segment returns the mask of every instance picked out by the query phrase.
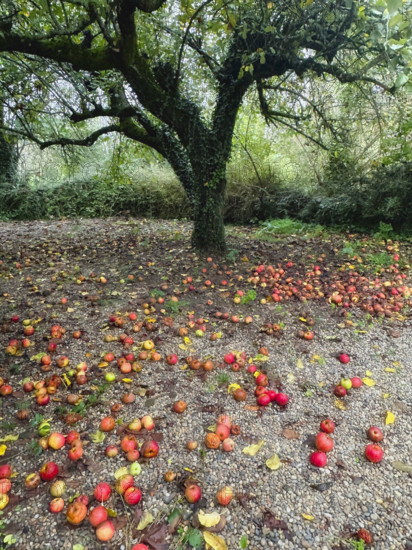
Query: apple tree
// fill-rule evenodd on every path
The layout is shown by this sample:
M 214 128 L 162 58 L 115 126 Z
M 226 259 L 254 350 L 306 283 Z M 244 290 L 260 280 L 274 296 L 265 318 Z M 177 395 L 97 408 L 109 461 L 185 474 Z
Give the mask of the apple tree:
M 30 138 L 43 148 L 53 145 L 89 146 L 103 135 L 118 132 L 157 151 L 169 162 L 183 186 L 192 204 L 194 225 L 191 244 L 199 250 L 221 252 L 225 250 L 223 211 L 226 183 L 226 166 L 230 156 L 236 117 L 247 93 L 254 89 L 260 110 L 267 121 L 286 125 L 299 131 L 303 117 L 284 96 L 295 93 L 304 79 L 328 79 L 345 84 L 355 83 L 391 92 L 410 83 L 412 48 L 411 44 L 410 9 L 403 0 L 182 0 L 175 2 L 155 0 L 3 0 L 0 7 L 0 67 L 10 82 L 27 89 L 18 93 L 32 102 L 11 100 L 11 107 L 18 115 L 14 127 L 3 126 L 3 130 Z M 46 125 L 45 120 L 48 110 L 61 118 L 61 125 Z M 316 108 L 308 98 L 307 106 Z

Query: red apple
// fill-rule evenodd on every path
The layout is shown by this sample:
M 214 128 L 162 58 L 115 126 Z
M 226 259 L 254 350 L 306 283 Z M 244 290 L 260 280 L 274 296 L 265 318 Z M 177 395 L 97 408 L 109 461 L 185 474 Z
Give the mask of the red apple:
M 83 494 L 81 495 L 80 495 L 74 500 L 80 502 L 86 506 L 88 506 L 89 502 L 89 497 L 87 495 Z
M 347 392 L 347 390 L 342 386 L 339 385 L 335 387 L 334 392 L 335 396 L 339 397 L 343 397 L 346 396 Z
M 324 432 L 328 434 L 333 433 L 335 429 L 335 423 L 330 419 L 324 419 L 320 424 L 320 429 Z
M 116 423 L 114 418 L 110 416 L 106 416 L 108 417 L 103 418 L 100 423 L 100 429 L 101 431 L 106 432 L 112 431 L 115 427 Z
M 149 550 L 149 548 L 144 544 L 139 543 L 139 544 L 133 546 L 131 550 Z
M 311 464 L 317 467 L 322 468 L 327 464 L 327 457 L 325 453 L 321 451 L 314 451 L 310 456 L 310 460 Z
M 269 390 L 268 389 L 267 394 L 269 397 L 271 402 L 274 402 L 276 400 L 277 392 L 276 392 L 273 390 Z
M 69 445 L 71 445 L 75 440 L 80 438 L 80 434 L 75 430 L 71 430 L 66 437 L 66 443 Z
M 257 386 L 267 386 L 268 384 L 268 377 L 264 374 L 260 374 L 255 378 L 255 382 Z
M 148 415 L 144 416 L 143 416 L 141 420 L 142 427 L 149 431 L 153 429 L 154 429 L 155 425 L 153 420 L 151 416 Z
M 48 441 L 48 445 L 51 449 L 56 450 L 58 450 L 62 448 L 65 444 L 66 440 L 63 434 L 62 434 L 58 432 L 54 432 L 49 435 Z
M 34 387 L 34 386 L 33 382 L 26 382 L 23 384 L 23 388 L 24 392 L 29 393 L 33 391 Z
M 103 506 L 99 505 L 94 508 L 90 513 L 88 518 L 91 525 L 96 528 L 98 525 L 102 523 L 108 519 L 108 514 L 107 509 Z
M 69 364 L 69 360 L 67 356 L 62 356 L 58 358 L 56 362 L 57 364 L 60 368 L 64 368 L 68 366 Z
M 255 365 L 253 364 L 252 364 L 248 366 L 248 372 L 252 374 L 254 374 L 256 371 L 257 370 Z
M 9 492 L 11 488 L 11 483 L 9 479 L 7 478 L 2 478 L 4 479 L 0 479 L 0 494 L 5 494 Z
M 35 473 L 32 473 L 27 476 L 25 480 L 25 487 L 28 489 L 35 489 L 40 483 L 40 479 L 41 481 L 39 474 Z
M 176 354 L 169 354 L 166 359 L 168 364 L 170 365 L 174 365 L 177 364 L 178 360 L 178 358 Z
M 12 470 L 10 464 L 0 465 L 0 478 L 10 478 L 12 474 Z
M 63 510 L 64 506 L 64 502 L 63 498 L 59 497 L 58 498 L 54 498 L 50 503 L 49 505 L 49 509 L 51 513 L 59 513 Z
M 229 353 L 224 356 L 224 362 L 228 364 L 231 364 L 235 362 L 235 357 L 233 353 Z
M 137 449 L 137 441 L 134 435 L 130 434 L 126 434 L 128 435 L 125 435 L 121 442 L 121 447 L 123 451 L 127 453 L 128 452 Z
M 82 446 L 80 446 L 72 445 L 71 449 L 68 452 L 68 456 L 69 460 L 73 461 L 77 461 L 78 460 L 82 457 L 83 453 L 83 449 Z
M 129 474 L 126 474 L 122 476 L 116 481 L 116 490 L 118 494 L 123 495 L 128 488 L 133 487 L 134 481 L 134 480 L 133 476 Z
M 268 391 L 265 386 L 257 386 L 254 393 L 256 397 L 258 397 L 263 394 L 267 394 L 267 390 Z
M 140 489 L 134 486 L 130 487 L 125 491 L 123 496 L 125 501 L 128 505 L 134 505 L 138 504 L 141 499 L 142 495 L 142 493 Z
M 107 501 L 110 497 L 111 493 L 111 489 L 109 485 L 105 482 L 100 482 L 95 488 L 94 492 L 94 496 L 96 500 L 100 501 L 98 502 L 103 502 Z
M 276 396 L 275 401 L 279 406 L 286 406 L 289 400 L 289 398 L 286 394 L 280 393 L 279 392 Z
M 217 427 L 215 432 L 216 434 L 219 438 L 222 441 L 229 437 L 230 433 L 230 429 L 227 425 L 223 424 L 217 424 Z
M 189 503 L 195 503 L 199 501 L 201 497 L 202 494 L 201 489 L 197 484 L 191 483 L 186 487 L 185 492 L 185 496 Z
M 152 440 L 149 440 L 144 442 L 140 450 L 141 454 L 144 458 L 152 458 L 157 456 L 159 451 L 159 446 L 156 441 Z
M 257 403 L 261 406 L 265 406 L 269 405 L 271 401 L 270 397 L 267 393 L 263 393 L 257 397 Z
M 371 426 L 367 432 L 367 438 L 374 442 L 380 442 L 383 438 L 383 434 L 381 430 L 377 427 L 375 426 Z
M 128 430 L 134 433 L 139 433 L 142 428 L 142 423 L 140 419 L 134 419 L 127 425 Z
M 58 467 L 56 463 L 50 461 L 50 462 L 45 463 L 42 467 L 39 473 L 40 477 L 43 481 L 49 481 L 53 479 L 58 475 L 59 471 Z
M 358 388 L 362 386 L 362 380 L 358 377 L 353 377 L 352 379 L 351 377 L 352 387 L 353 388 Z
M 331 437 L 325 433 L 321 432 L 317 434 L 315 444 L 316 448 L 320 451 L 326 452 L 330 452 L 333 448 L 334 447 L 334 443 Z
M 117 446 L 112 444 L 106 447 L 105 452 L 106 456 L 110 458 L 114 458 L 118 454 L 118 450 Z
M 234 441 L 230 438 L 225 438 L 222 443 L 222 447 L 225 452 L 230 452 L 234 450 L 235 445 Z
M 217 499 L 220 505 L 225 506 L 227 506 L 231 501 L 234 495 L 234 490 L 230 487 L 226 486 L 224 487 L 218 491 L 217 495 Z
M 366 457 L 370 462 L 377 463 L 381 461 L 383 457 L 383 451 L 381 447 L 377 444 L 370 444 L 365 447 L 365 455 Z
M 342 364 L 346 364 L 349 363 L 350 359 L 350 358 L 347 354 L 343 353 L 339 355 L 339 360 Z
M 38 395 L 36 399 L 37 404 L 40 406 L 46 406 L 50 401 L 50 395 L 46 394 L 42 395 Z M 1 389 L 0 387 L 0 393 L 1 391 L 2 387 Z
M 115 528 L 113 523 L 111 520 L 107 520 L 102 523 L 96 528 L 96 536 L 99 541 L 104 542 L 108 541 L 112 539 L 115 533 Z
M 217 424 L 223 424 L 225 425 L 229 428 L 231 428 L 231 421 L 228 415 L 223 414 L 219 416 L 217 420 Z
M 140 457 L 140 453 L 138 449 L 134 449 L 127 452 L 126 457 L 129 462 L 133 462 L 137 461 Z
M 13 389 L 11 385 L 7 384 L 3 384 L 0 388 L 0 395 L 3 396 L 10 395 L 13 391 Z

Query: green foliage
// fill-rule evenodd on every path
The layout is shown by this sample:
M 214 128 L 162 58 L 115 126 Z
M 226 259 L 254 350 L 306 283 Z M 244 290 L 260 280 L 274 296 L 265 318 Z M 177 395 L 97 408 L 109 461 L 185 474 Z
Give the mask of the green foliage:
M 243 295 L 241 301 L 242 304 L 247 304 L 250 302 L 255 300 L 257 296 L 257 294 L 255 290 L 253 289 L 249 289 L 246 295 Z
M 239 545 L 242 550 L 246 550 L 248 545 L 248 539 L 246 535 L 243 535 L 240 540 L 239 543 Z
M 278 235 L 306 235 L 312 237 L 320 236 L 324 232 L 324 228 L 321 225 L 309 224 L 287 218 L 284 219 L 275 219 L 266 221 L 261 224 L 261 228 L 258 232 L 258 236 L 262 238 L 272 237 Z

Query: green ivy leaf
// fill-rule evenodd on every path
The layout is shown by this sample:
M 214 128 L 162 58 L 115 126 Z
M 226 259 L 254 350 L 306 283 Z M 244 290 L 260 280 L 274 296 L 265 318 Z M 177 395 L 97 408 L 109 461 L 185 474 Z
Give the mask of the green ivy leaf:
M 201 548 L 202 546 L 203 541 L 203 537 L 200 531 L 196 529 L 192 529 L 188 538 L 188 542 L 191 547 L 196 548 Z

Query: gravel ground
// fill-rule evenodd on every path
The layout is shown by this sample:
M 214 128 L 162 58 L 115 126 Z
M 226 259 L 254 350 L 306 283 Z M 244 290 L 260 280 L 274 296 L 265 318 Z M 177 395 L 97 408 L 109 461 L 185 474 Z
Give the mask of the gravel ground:
M 296 338 L 302 306 L 292 301 L 281 307 L 255 302 L 238 306 L 215 291 L 215 305 L 206 308 L 206 294 L 193 294 L 184 310 L 175 313 L 173 330 L 163 327 L 156 332 L 156 348 L 164 359 L 170 352 L 179 355 L 179 365 L 169 366 L 165 361 L 145 362 L 142 372 L 131 375 L 136 401 L 116 415 L 125 423 L 148 413 L 153 416 L 161 440 L 159 456 L 143 463 L 135 484 L 143 490 L 143 508 L 161 522 L 177 505 L 184 514 L 183 526 L 190 526 L 197 509 L 218 511 L 226 516 L 226 527 L 218 534 L 225 539 L 229 549 L 238 549 L 241 537 L 247 536 L 249 550 L 278 549 L 344 550 L 355 547 L 349 543 L 361 526 L 373 533 L 374 541 L 369 547 L 376 550 L 406 550 L 412 548 L 412 438 L 410 428 L 412 405 L 411 323 L 390 320 L 366 322 L 360 312 L 353 311 L 352 326 L 327 304 L 312 303 L 305 306 L 314 320 L 315 340 L 308 342 Z M 57 321 L 69 330 L 57 355 L 67 354 L 73 364 L 88 360 L 95 379 L 105 375 L 97 366 L 102 353 L 110 350 L 120 356 L 121 343 L 105 344 L 103 335 L 130 333 L 130 328 L 104 330 L 110 313 L 136 311 L 142 319 L 141 304 L 154 288 L 159 288 L 165 272 L 170 290 L 177 293 L 182 276 L 186 276 L 185 265 L 177 265 L 169 272 L 170 256 L 179 264 L 186 228 L 170 222 L 120 223 L 87 221 L 66 221 L 29 224 L 3 224 L 0 229 L 3 262 L 0 346 L 3 350 L 12 337 L 22 337 L 22 324 L 4 326 L 10 317 L 10 302 L 22 319 L 42 317 L 31 351 L 16 360 L 21 366 L 19 372 L 9 373 L 14 360 L 2 355 L 0 376 L 8 377 L 15 391 L 26 376 L 38 380 L 42 375 L 39 366 L 28 358 L 46 348 L 48 328 Z M 47 511 L 51 496 L 44 482 L 34 491 L 24 490 L 24 478 L 50 459 L 63 466 L 63 475 L 68 487 L 64 502 L 77 493 L 91 495 L 98 481 L 114 482 L 114 471 L 128 464 L 122 452 L 112 460 L 104 456 L 105 445 L 121 442 L 121 430 L 108 434 L 103 444 L 92 443 L 90 436 L 125 391 L 125 384 L 119 381 L 111 386 L 75 427 L 81 434 L 85 449 L 84 460 L 72 464 L 64 451 L 47 450 L 37 457 L 28 448 L 37 435 L 19 420 L 12 433 L 21 435 L 18 441 L 8 443 L 2 462 L 9 462 L 18 475 L 11 480 L 13 500 L 3 511 L 2 535 L 13 534 L 16 542 L 3 548 L 42 550 L 72 550 L 76 544 L 89 549 L 128 550 L 140 539 L 133 525 L 133 509 L 124 505 L 116 494 L 107 505 L 117 512 L 117 535 L 107 544 L 98 543 L 89 524 L 70 528 L 63 513 L 54 516 Z M 228 351 L 241 351 L 254 358 L 262 345 L 269 349 L 269 361 L 257 365 L 267 373 L 274 389 L 281 387 L 291 398 L 284 410 L 274 405 L 256 410 L 253 376 L 244 370 L 235 373 L 221 362 Z M 179 348 L 184 340 L 176 334 L 176 327 L 186 325 L 188 310 L 207 320 L 206 335 L 212 333 L 213 313 L 217 304 L 233 313 L 254 315 L 252 325 L 219 321 L 217 328 L 223 337 L 215 341 L 190 335 L 193 344 L 186 351 Z M 223 411 L 241 428 L 232 453 L 205 449 L 203 441 L 208 429 Z M 328 417 L 335 421 L 334 450 L 329 454 L 327 468 L 315 469 L 308 461 L 321 420 Z M 177 483 L 166 483 L 162 477 L 168 469 L 187 476 L 189 470 L 202 487 L 203 495 L 200 506 L 187 504 Z M 364 457 L 366 430 L 375 424 L 383 430 L 384 458 L 380 464 L 369 463 Z M 343 400 L 337 400 L 331 390 L 343 375 L 373 378 L 375 385 L 354 390 Z M 116 283 L 94 307 L 84 298 L 101 289 L 94 280 L 77 285 L 78 272 L 87 276 L 90 269 Z M 17 404 L 25 398 L 18 390 L 15 396 L 1 399 L 2 437 L 12 432 L 6 423 L 14 423 Z M 216 361 L 216 369 L 206 375 L 182 367 L 187 353 Z M 32 405 L 30 419 L 36 412 L 52 419 L 52 431 L 69 431 L 52 403 L 44 408 Z M 263 319 L 281 319 L 285 326 L 282 337 L 277 339 L 259 331 Z M 238 496 L 225 510 L 216 503 L 216 491 L 227 484 L 233 487 Z M 132 241 L 137 250 L 133 261 L 109 254 L 112 240 L 121 241 L 125 251 Z M 59 288 L 56 283 L 48 293 L 50 276 L 61 269 L 77 273 Z M 237 403 L 228 393 L 228 383 L 236 383 L 248 390 L 247 402 Z M 138 273 L 141 264 L 142 280 L 129 287 L 118 285 L 119 277 L 125 273 Z M 277 471 L 268 470 L 264 462 L 276 452 L 283 464 Z M 22 252 L 32 260 L 19 275 L 11 267 L 13 262 L 21 260 Z M 253 458 L 241 452 L 245 447 L 264 439 L 264 444 Z M 187 410 L 179 416 L 171 411 L 172 404 L 179 399 L 187 401 Z M 268 510 L 285 523 L 287 528 L 273 528 L 267 520 Z M 249 241 L 232 241 L 235 247 L 253 257 Z M 53 250 L 54 265 L 47 265 L 44 255 L 36 259 L 42 248 Z M 193 259 L 189 273 L 199 273 L 205 262 Z M 351 361 L 343 366 L 335 357 L 341 352 L 349 353 Z M 88 336 L 76 341 L 69 334 L 78 327 Z M 25 279 L 29 275 L 40 291 L 29 291 Z M 178 549 L 178 533 L 168 538 L 171 549 Z M 187 440 L 197 440 L 198 448 L 190 453 L 186 448 Z M 59 306 L 60 297 L 69 295 L 71 308 Z M 387 410 L 395 414 L 395 423 L 385 426 Z M 145 267 L 152 261 L 160 268 L 155 274 Z M 274 246 L 265 253 L 275 266 Z M 158 233 L 148 246 L 143 244 L 155 229 Z M 57 393 L 63 404 L 67 390 Z M 248 266 L 237 264 L 244 276 Z M 228 373 L 229 380 L 222 383 L 222 373 Z M 163 318 L 156 305 L 155 319 Z M 99 255 L 91 256 L 91 249 L 100 249 Z M 169 259 L 161 264 L 166 248 Z M 336 405 L 344 403 L 345 411 Z

